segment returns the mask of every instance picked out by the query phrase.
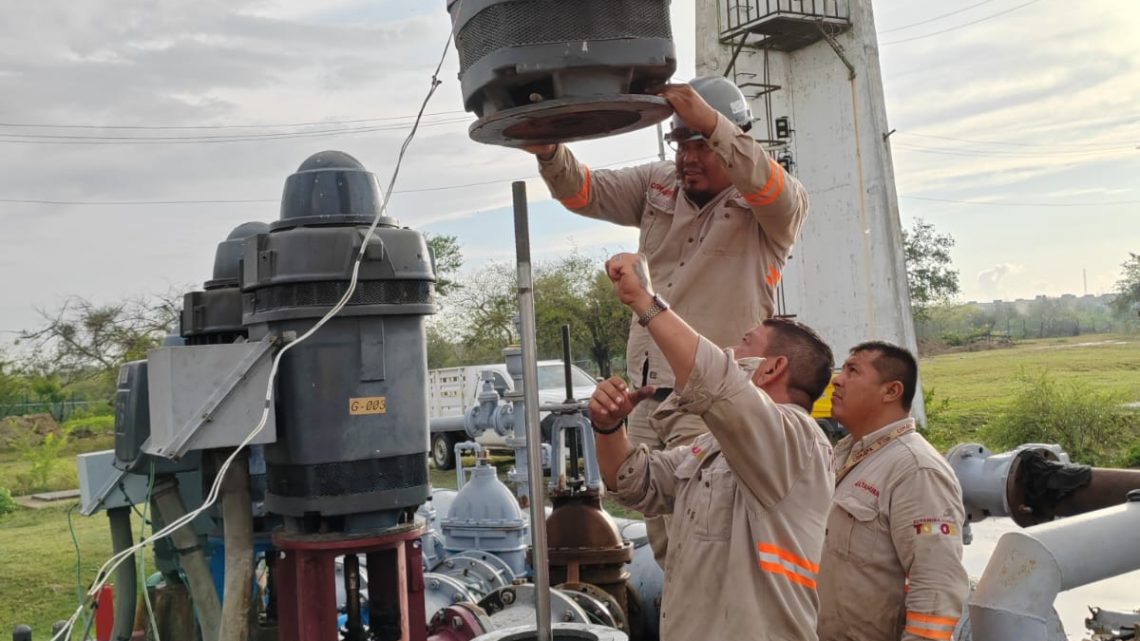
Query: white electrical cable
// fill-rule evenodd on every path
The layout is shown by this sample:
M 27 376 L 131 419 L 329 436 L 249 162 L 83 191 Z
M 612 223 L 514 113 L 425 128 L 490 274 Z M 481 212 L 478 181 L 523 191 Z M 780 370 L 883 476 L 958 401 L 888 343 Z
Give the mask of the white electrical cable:
M 266 426 L 272 400 L 275 380 L 281 359 L 292 348 L 306 340 L 346 306 L 357 287 L 359 270 L 369 243 L 380 221 L 384 216 L 405 154 L 417 131 L 427 105 L 441 82 L 438 77 L 452 41 L 450 32 L 439 61 L 431 80 L 431 86 L 421 105 L 411 130 L 401 146 L 389 185 L 380 208 L 368 229 L 354 263 L 348 289 L 339 301 L 311 328 L 295 340 L 285 345 L 275 356 L 270 372 L 262 415 L 256 426 L 222 464 L 206 498 L 200 507 L 173 521 L 157 532 L 129 548 L 111 557 L 100 569 L 98 575 L 102 576 L 87 593 L 87 601 L 92 601 L 108 581 L 113 571 L 129 556 L 191 522 L 215 503 L 219 495 L 221 483 L 234 459 Z M 79 606 L 66 623 L 50 640 L 57 641 L 70 637 L 75 623 L 85 607 L 85 603 Z
M 145 567 L 145 549 L 137 556 L 138 574 L 142 581 L 142 589 L 144 603 L 155 641 L 161 641 L 160 633 L 158 628 L 153 606 L 150 598 Z M 140 520 L 140 539 L 145 538 L 145 530 L 147 523 L 147 519 L 155 482 L 155 463 L 152 458 L 149 465 L 149 477 L 146 496 Z

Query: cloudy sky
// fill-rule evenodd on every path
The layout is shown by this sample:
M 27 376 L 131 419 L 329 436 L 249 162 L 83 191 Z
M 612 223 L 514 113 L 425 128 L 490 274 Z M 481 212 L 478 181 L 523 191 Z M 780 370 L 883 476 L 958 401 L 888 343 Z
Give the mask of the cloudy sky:
M 0 332 L 36 326 L 35 307 L 52 308 L 72 293 L 107 301 L 197 284 L 209 277 L 215 244 L 242 221 L 275 219 L 283 180 L 311 153 L 335 147 L 355 155 L 387 184 L 398 146 L 426 90 L 450 26 L 442 0 L 225 0 L 84 0 L 40 0 L 4 14 L 0 35 Z M 1084 292 L 1109 292 L 1129 251 L 1140 251 L 1140 189 L 1140 14 L 1133 0 L 951 0 L 940 3 L 881 0 L 875 3 L 903 224 L 920 216 L 955 237 L 964 300 Z M 458 235 L 469 265 L 513 256 L 509 182 L 529 177 L 532 193 L 545 198 L 529 155 L 468 140 L 452 50 L 445 63 L 441 86 L 403 168 L 390 209 L 403 224 Z M 573 217 L 549 200 L 533 204 L 534 247 L 540 259 L 576 249 L 592 253 L 632 248 L 637 239 L 630 231 Z M 574 147 L 593 166 L 631 164 L 657 154 L 653 129 Z M 678 0 L 672 4 L 683 80 L 693 74 L 693 7 Z

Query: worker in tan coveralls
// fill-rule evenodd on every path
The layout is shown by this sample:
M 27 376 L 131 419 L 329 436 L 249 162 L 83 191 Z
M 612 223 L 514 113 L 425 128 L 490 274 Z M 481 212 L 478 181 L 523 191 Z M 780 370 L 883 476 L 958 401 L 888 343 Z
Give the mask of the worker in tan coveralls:
M 577 160 L 566 146 L 548 145 L 527 148 L 539 158 L 540 172 L 554 197 L 574 213 L 640 229 L 638 252 L 647 256 L 650 274 L 662 294 L 696 331 L 721 348 L 734 344 L 744 333 L 775 313 L 775 290 L 790 251 L 809 209 L 806 193 L 798 181 L 785 172 L 747 132 L 753 119 L 744 94 L 726 78 L 716 76 L 696 78 L 690 84 L 668 85 L 660 93 L 676 111 L 668 139 L 676 151 L 675 162 L 659 162 L 616 170 L 593 170 Z M 650 421 L 649 417 L 674 385 L 673 373 L 645 329 L 632 322 L 627 347 L 628 376 L 633 385 L 656 385 L 657 396 L 642 403 L 630 418 L 630 437 L 655 449 L 683 444 L 705 431 L 702 423 L 688 416 L 676 416 L 666 421 Z M 647 519 L 648 534 L 658 561 L 663 565 L 667 549 L 666 526 L 661 519 Z
M 965 521 L 960 485 L 946 461 L 915 429 L 915 421 L 908 416 L 917 385 L 917 362 L 909 351 L 888 343 L 870 342 L 855 346 L 834 383 L 832 414 L 850 433 L 836 445 L 833 464 L 837 482 L 819 575 L 820 641 L 910 641 L 951 639 L 969 592 L 968 576 L 962 564 L 962 527 Z
M 644 256 L 621 253 L 606 264 L 620 300 L 631 308 L 675 373 L 675 389 L 656 414 L 683 413 L 699 418 L 710 430 L 687 445 L 657 452 L 631 442 L 622 420 L 654 393 L 652 385 L 631 390 L 619 376 L 600 382 L 588 407 L 596 435 L 598 463 L 607 486 L 623 504 L 649 514 L 673 514 L 660 617 L 661 641 L 795 641 L 815 639 L 817 609 L 816 578 L 824 537 L 824 525 L 832 494 L 831 445 L 810 415 L 810 408 L 827 386 L 833 363 L 831 351 L 815 332 L 789 319 L 769 319 L 745 335 L 737 348 L 723 351 L 686 324 L 652 289 Z

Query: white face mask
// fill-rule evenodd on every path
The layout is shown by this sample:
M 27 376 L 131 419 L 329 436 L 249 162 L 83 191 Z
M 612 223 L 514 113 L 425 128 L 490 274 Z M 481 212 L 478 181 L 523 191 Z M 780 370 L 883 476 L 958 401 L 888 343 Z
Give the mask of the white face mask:
M 766 359 L 762 357 L 743 357 L 735 360 L 740 368 L 751 377 L 760 367 Z

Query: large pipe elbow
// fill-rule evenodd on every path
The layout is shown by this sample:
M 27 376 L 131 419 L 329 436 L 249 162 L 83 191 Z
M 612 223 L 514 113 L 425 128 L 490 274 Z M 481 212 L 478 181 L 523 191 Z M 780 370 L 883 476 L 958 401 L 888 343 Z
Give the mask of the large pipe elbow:
M 1134 502 L 1019 531 L 1009 532 L 1001 537 L 969 602 L 972 636 L 975 641 L 1007 641 L 1011 639 L 1042 641 L 1054 638 L 1050 630 L 1050 614 L 1057 595 L 1061 592 L 1128 572 L 1140 569 L 1140 546 L 1135 545 L 1135 533 L 1140 527 L 1140 502 Z M 1130 498 L 1140 499 L 1140 495 L 1134 494 Z

